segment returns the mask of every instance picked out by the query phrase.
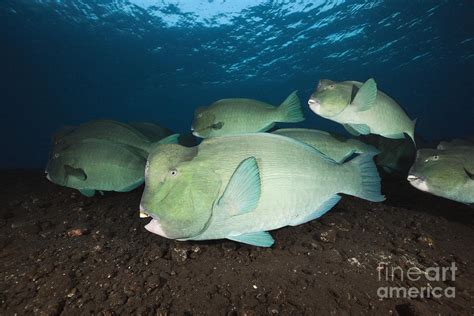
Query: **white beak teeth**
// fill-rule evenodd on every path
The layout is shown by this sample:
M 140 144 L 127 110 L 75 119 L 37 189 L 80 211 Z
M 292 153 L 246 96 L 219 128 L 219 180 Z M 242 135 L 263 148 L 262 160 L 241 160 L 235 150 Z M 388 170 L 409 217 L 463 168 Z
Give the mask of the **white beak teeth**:
M 410 182 L 414 181 L 418 179 L 418 177 L 411 175 L 410 174 L 407 178 L 408 181 Z
M 146 218 L 151 217 L 145 213 L 141 211 L 139 213 L 140 218 Z

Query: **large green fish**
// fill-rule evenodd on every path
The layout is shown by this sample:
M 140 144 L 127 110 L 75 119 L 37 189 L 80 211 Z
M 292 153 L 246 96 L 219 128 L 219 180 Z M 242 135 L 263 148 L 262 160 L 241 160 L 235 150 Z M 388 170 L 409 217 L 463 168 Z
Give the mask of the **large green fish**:
M 47 177 L 50 181 L 56 184 L 76 189 L 86 196 L 93 196 L 96 190 L 103 191 L 129 192 L 143 183 L 146 160 L 143 156 L 143 152 L 134 147 L 105 140 L 95 139 L 86 139 L 62 147 L 60 151 L 55 152 L 49 161 L 46 169 Z M 162 143 L 177 143 L 177 135 L 172 135 L 160 141 Z
M 387 138 L 399 139 L 404 138 L 406 133 L 415 143 L 414 136 L 415 121 L 411 120 L 400 106 L 390 97 L 381 91 L 377 91 L 377 85 L 373 79 L 369 79 L 364 83 L 353 81 L 335 82 L 328 80 L 321 80 L 316 90 L 311 96 L 308 102 L 310 109 L 317 114 L 323 117 L 342 124 L 352 134 L 358 136 L 358 135 L 377 134 Z
M 198 147 L 188 148 L 178 145 L 157 145 L 150 155 L 145 178 L 146 184 L 140 207 L 141 211 L 153 218 L 145 227 L 149 231 L 171 239 L 188 240 L 228 239 L 257 246 L 270 247 L 274 241 L 267 231 L 289 225 L 296 226 L 320 217 L 334 206 L 341 199 L 340 192 L 372 201 L 383 201 L 384 197 L 380 193 L 380 180 L 371 154 L 363 154 L 343 164 L 339 164 L 308 145 L 290 138 L 266 133 L 257 133 L 206 139 Z
M 458 147 L 449 148 L 445 150 L 433 149 L 422 149 L 418 151 L 416 160 L 409 172 L 408 179 L 411 185 L 420 190 L 442 197 L 468 204 L 474 204 L 474 147 L 470 146 L 456 146 Z
M 292 138 L 305 143 L 315 148 L 327 156 L 328 156 L 337 162 L 343 162 L 354 154 L 371 153 L 375 155 L 379 152 L 377 149 L 356 139 L 348 139 L 336 134 L 330 133 L 323 131 L 311 129 L 295 128 L 291 128 L 287 129 L 279 129 L 271 133 Z
M 303 121 L 304 119 L 299 99 L 295 91 L 278 107 L 256 100 L 239 98 L 233 99 L 224 99 L 217 101 L 208 107 L 201 107 L 196 110 L 195 117 L 192 126 L 193 135 L 203 138 L 231 135 L 256 132 L 263 132 L 272 128 L 276 122 L 283 122 L 290 123 Z

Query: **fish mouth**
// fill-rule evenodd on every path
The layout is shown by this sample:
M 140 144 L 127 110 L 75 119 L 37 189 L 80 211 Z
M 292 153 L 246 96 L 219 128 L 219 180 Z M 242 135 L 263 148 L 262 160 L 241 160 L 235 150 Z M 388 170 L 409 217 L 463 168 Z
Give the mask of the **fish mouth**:
M 421 191 L 428 192 L 429 192 L 429 188 L 425 178 L 420 176 L 412 175 L 414 174 L 409 174 L 407 178 L 407 179 L 410 184 L 411 185 Z
M 160 223 L 159 219 L 151 214 L 140 204 L 140 218 L 152 218 L 150 222 L 146 225 L 143 227 L 150 232 L 167 238 L 166 234 L 163 230 Z
M 425 181 L 425 178 L 411 174 L 409 174 L 407 178 L 408 181 L 410 182 L 421 181 Z
M 157 219 L 152 219 L 146 226 L 145 224 L 145 229 L 152 233 L 168 238 L 165 232 L 164 232 L 160 223 Z
M 202 138 L 203 138 L 199 131 L 194 129 L 192 129 L 192 134 L 197 137 Z
M 144 207 L 140 204 L 139 210 L 139 214 L 140 218 L 147 218 L 152 217 Z
M 414 182 L 412 181 L 422 180 L 421 178 L 411 174 L 407 177 L 408 182 Z
M 311 110 L 317 114 L 319 115 L 320 113 L 321 104 L 320 104 L 319 100 L 309 99 L 308 102 L 308 104 Z

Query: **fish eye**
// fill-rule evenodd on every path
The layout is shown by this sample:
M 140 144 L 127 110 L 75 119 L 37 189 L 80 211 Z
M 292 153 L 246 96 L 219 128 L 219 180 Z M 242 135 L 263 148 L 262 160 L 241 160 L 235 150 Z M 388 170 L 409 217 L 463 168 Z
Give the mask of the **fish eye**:
M 176 169 L 171 169 L 173 170 L 170 170 L 169 174 L 174 177 L 177 176 L 178 172 Z
M 217 130 L 222 128 L 224 124 L 222 122 L 218 122 L 218 123 L 213 124 L 209 127 L 212 129 L 213 129 Z
M 329 85 L 330 90 L 331 89 L 334 89 L 336 87 L 334 86 L 336 85 L 333 84 Z
M 425 162 L 434 161 L 435 161 L 439 160 L 439 156 L 438 155 L 434 155 L 436 156 L 433 156 L 427 159 L 425 159 Z
M 54 158 L 59 158 L 60 154 L 59 153 L 55 153 L 54 156 Z

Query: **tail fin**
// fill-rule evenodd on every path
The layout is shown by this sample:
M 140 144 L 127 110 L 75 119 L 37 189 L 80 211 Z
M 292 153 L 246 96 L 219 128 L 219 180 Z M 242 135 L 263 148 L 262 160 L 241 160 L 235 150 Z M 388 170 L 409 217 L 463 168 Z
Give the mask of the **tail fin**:
M 297 91 L 292 92 L 285 100 L 277 109 L 279 113 L 279 117 L 277 121 L 279 122 L 294 123 L 303 121 L 305 119 L 302 110 L 301 106 L 300 101 L 297 95 Z
M 385 198 L 381 193 L 381 179 L 379 175 L 375 164 L 373 160 L 373 154 L 361 154 L 345 164 L 354 168 L 359 176 L 360 182 L 355 184 L 355 188 L 352 192 L 348 192 L 348 194 L 367 200 L 374 202 L 380 202 L 385 200 Z

